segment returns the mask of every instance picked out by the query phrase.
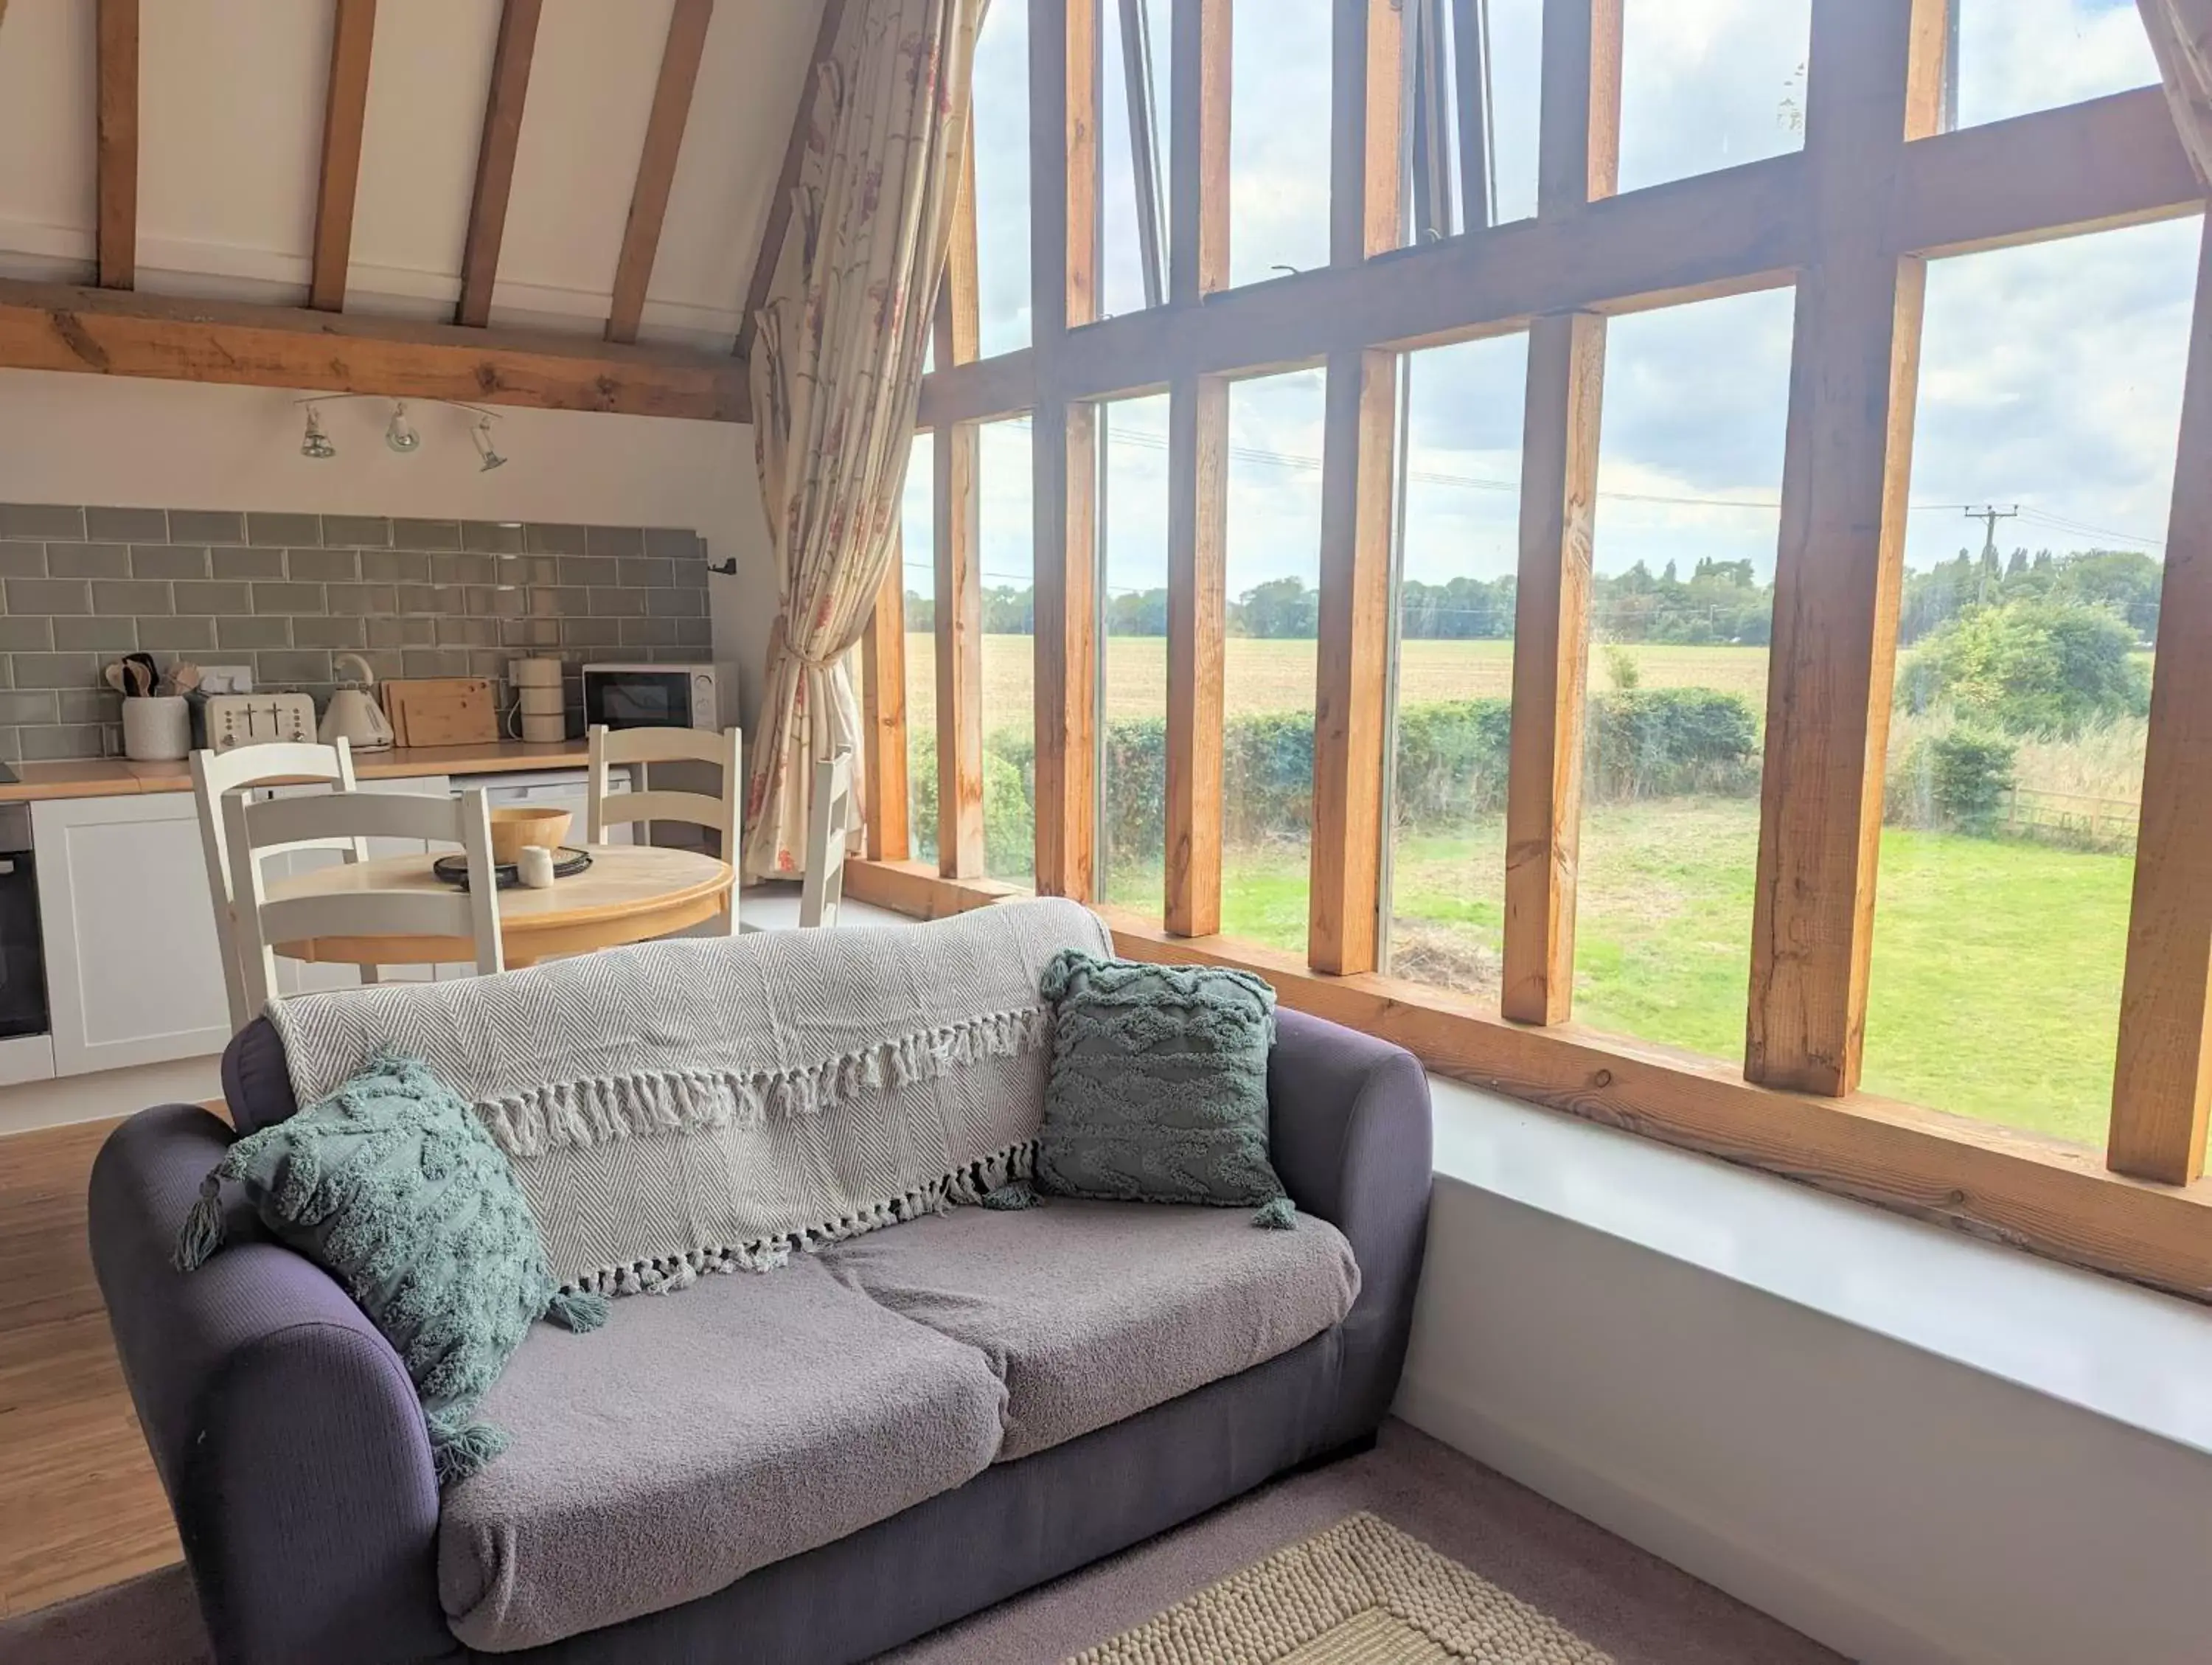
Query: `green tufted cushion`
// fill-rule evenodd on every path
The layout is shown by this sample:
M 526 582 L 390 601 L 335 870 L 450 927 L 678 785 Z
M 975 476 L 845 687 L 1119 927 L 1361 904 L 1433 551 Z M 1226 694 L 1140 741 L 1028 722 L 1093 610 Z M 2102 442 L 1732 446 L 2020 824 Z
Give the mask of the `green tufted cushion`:
M 1056 1008 L 1053 1050 L 1036 1169 L 1037 1188 L 1044 1193 L 1102 1200 L 1249 1206 L 1273 1203 L 1285 1194 L 1268 1158 L 1267 1060 L 1274 1034 L 1274 994 L 1267 983 L 1247 972 L 1210 968 L 1155 966 L 1064 950 L 1047 965 L 1042 994 Z
M 221 1182 L 236 1180 L 270 1232 L 331 1273 L 391 1343 L 407 1367 L 423 1407 L 441 1484 L 467 1477 L 505 1447 L 505 1436 L 468 1418 L 535 1320 L 550 1313 L 575 1328 L 594 1328 L 605 1314 L 604 1297 L 557 1296 L 532 1216 L 501 1152 L 470 1109 L 432 1077 L 420 1060 L 386 1054 L 315 1106 L 237 1141 L 208 1179 L 179 1239 L 177 1265 L 189 1272 L 222 1244 Z

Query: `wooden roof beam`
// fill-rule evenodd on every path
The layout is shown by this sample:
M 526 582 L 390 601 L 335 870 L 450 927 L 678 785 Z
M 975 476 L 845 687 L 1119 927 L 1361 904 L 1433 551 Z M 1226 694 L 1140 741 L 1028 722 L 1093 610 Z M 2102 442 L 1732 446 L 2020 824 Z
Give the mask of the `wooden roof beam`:
M 826 0 L 799 98 L 745 298 L 734 349 L 740 358 L 749 354 L 759 312 L 765 306 L 791 216 L 800 167 L 803 161 L 818 81 L 817 68 L 831 58 L 845 9 L 845 0 Z
M 0 367 L 544 408 L 728 421 L 750 419 L 743 368 L 729 358 L 607 344 L 572 337 L 530 335 L 293 308 L 130 294 L 97 289 L 0 281 Z
M 617 343 L 635 341 L 714 6 L 714 0 L 678 0 L 672 15 L 640 161 L 614 283 L 605 339 Z
M 2180 139 L 2201 179 L 2212 187 L 2212 0 L 2138 0 L 2138 8 L 2160 70 Z
M 376 13 L 376 0 L 337 0 L 321 150 L 309 302 L 316 311 L 343 311 L 346 291 Z
M 128 289 L 134 287 L 138 132 L 139 12 L 137 0 L 99 0 L 96 21 L 97 53 L 96 227 L 98 281 L 105 288 Z
M 543 0 L 505 0 L 497 38 L 462 264 L 460 295 L 454 319 L 457 325 L 478 327 L 487 325 L 501 245 Z

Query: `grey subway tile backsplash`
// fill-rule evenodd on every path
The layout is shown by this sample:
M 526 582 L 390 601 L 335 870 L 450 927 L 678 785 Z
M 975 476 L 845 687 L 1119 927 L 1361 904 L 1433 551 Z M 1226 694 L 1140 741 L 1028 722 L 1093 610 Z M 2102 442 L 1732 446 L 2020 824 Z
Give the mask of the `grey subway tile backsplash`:
M 379 517 L 0 503 L 0 760 L 61 758 L 119 751 L 119 701 L 100 681 L 100 667 L 126 651 L 246 665 L 261 688 L 298 688 L 326 699 L 339 652 L 362 652 L 380 678 L 483 674 L 504 683 L 511 659 L 549 653 L 570 661 L 569 704 L 579 699 L 572 667 L 592 657 L 677 661 L 708 653 L 705 547 L 696 533 L 679 529 L 444 521 Z
M 85 509 L 87 535 L 94 540 L 110 540 L 125 544 L 138 542 L 158 544 L 168 542 L 171 535 L 166 510 L 155 509 L 91 507 Z

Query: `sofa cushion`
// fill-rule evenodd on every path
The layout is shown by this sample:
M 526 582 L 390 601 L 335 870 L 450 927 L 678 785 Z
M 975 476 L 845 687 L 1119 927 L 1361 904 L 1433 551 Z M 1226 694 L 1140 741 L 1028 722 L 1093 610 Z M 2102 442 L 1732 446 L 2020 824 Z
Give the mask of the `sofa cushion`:
M 617 1301 L 604 1332 L 584 1338 L 538 1326 L 484 1401 L 483 1412 L 514 1437 L 501 1461 L 445 1493 L 438 1545 L 440 1595 L 453 1634 L 473 1649 L 521 1649 L 684 1602 L 726 1586 L 750 1570 L 842 1537 L 964 1481 L 988 1467 L 999 1447 L 1006 1390 L 981 1354 L 842 1286 L 811 1256 L 773 1273 L 710 1276 L 681 1296 Z
M 1204 1206 L 1055 1200 L 1019 1212 L 963 1208 L 825 1249 L 820 1257 L 834 1277 L 900 1315 L 981 1352 L 1007 1387 L 1000 1461 L 1017 1459 L 1110 1424 L 1285 1352 L 1344 1318 L 1358 1291 L 1359 1272 L 1345 1237 L 1324 1220 L 1300 1214 L 1292 1231 L 1253 1231 L 1246 1214 Z

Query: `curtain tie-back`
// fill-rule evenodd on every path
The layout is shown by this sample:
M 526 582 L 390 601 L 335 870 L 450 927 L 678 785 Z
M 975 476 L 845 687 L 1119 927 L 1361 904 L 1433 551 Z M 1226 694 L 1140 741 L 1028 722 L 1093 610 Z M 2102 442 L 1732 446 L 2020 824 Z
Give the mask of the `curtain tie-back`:
M 843 659 L 843 654 L 833 653 L 823 656 L 811 656 L 799 650 L 785 615 L 779 613 L 774 622 L 772 631 L 772 646 L 807 669 L 825 673 Z

